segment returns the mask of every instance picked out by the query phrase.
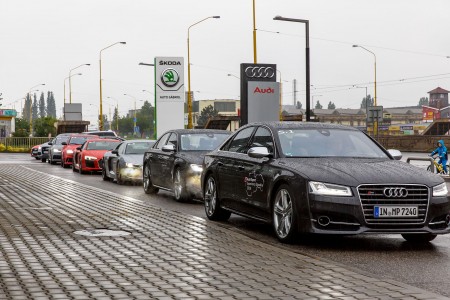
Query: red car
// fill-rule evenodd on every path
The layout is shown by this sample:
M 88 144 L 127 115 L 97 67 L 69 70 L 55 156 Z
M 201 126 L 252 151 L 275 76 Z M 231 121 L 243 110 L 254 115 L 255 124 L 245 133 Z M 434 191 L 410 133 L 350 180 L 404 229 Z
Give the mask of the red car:
M 61 167 L 65 168 L 73 164 L 73 156 L 76 151 L 76 148 L 80 146 L 88 140 L 92 139 L 96 139 L 100 137 L 97 136 L 84 134 L 73 134 L 75 135 L 71 135 L 68 141 L 62 143 L 63 146 L 61 154 Z
M 78 170 L 80 174 L 87 172 L 92 172 L 101 171 L 101 166 L 100 168 L 99 162 L 103 157 L 106 152 L 116 148 L 121 141 L 113 139 L 101 139 L 97 138 L 88 140 L 81 146 L 76 148 L 76 152 L 74 154 L 72 169 L 74 172 Z

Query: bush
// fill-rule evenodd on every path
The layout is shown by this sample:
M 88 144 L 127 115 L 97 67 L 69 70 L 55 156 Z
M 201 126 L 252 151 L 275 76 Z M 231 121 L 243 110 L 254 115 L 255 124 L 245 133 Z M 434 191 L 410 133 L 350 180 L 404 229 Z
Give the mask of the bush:
M 0 144 L 0 152 L 6 151 L 5 150 L 6 148 L 4 144 Z

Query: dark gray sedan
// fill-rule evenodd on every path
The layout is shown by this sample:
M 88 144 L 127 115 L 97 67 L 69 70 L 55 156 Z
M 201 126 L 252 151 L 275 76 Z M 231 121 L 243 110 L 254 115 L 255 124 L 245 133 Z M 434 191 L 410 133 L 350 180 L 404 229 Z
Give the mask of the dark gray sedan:
M 218 149 L 205 156 L 202 183 L 207 218 L 214 220 L 226 220 L 233 213 L 272 223 L 277 237 L 282 241 L 291 241 L 297 232 L 323 234 L 399 233 L 408 241 L 429 242 L 439 234 L 450 233 L 450 204 L 447 188 L 443 179 L 439 176 L 400 161 L 401 153 L 395 150 L 386 150 L 364 133 L 351 127 L 317 123 L 282 122 L 278 123 L 255 123 L 242 127 Z
M 203 158 L 205 154 L 217 148 L 230 135 L 229 131 L 220 130 L 200 129 L 190 130 L 180 129 L 167 132 L 160 137 L 154 145 L 144 156 L 144 172 L 143 176 L 144 184 L 144 190 L 147 194 L 156 193 L 161 189 L 168 191 L 173 192 L 177 201 L 182 201 L 194 198 L 202 198 L 200 180 Z
M 102 168 L 102 176 L 103 180 L 115 180 L 120 185 L 129 182 L 137 183 L 142 182 L 142 165 L 144 153 L 154 144 L 155 140 L 128 140 L 121 143 L 113 150 L 105 153 L 101 164 Z

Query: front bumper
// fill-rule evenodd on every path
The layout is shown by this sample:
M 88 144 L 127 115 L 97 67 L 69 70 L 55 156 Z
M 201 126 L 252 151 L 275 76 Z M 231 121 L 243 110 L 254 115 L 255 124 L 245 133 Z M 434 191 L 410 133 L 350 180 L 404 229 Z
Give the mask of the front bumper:
M 185 177 L 185 182 L 186 188 L 189 194 L 191 194 L 193 198 L 199 199 L 203 199 L 203 195 L 201 185 L 201 173 L 195 172 L 186 172 Z
M 393 221 L 388 224 L 368 222 L 364 215 L 362 205 L 358 196 L 346 197 L 318 196 L 320 195 L 309 194 L 308 198 L 309 202 L 309 216 L 304 215 L 300 217 L 299 231 L 321 234 L 335 234 L 348 235 L 364 233 L 424 233 L 443 234 L 450 233 L 450 226 L 445 222 L 447 217 L 450 213 L 450 203 L 448 197 L 433 197 L 430 199 L 426 215 L 424 222 L 416 223 L 412 222 L 408 223 L 405 218 L 398 218 L 397 222 Z M 326 225 L 322 225 L 328 222 L 321 222 L 318 220 L 325 220 L 330 222 Z
M 136 182 L 142 182 L 143 178 L 143 174 L 142 167 L 138 166 L 140 167 L 129 167 L 121 168 L 120 171 L 123 181 L 124 180 Z

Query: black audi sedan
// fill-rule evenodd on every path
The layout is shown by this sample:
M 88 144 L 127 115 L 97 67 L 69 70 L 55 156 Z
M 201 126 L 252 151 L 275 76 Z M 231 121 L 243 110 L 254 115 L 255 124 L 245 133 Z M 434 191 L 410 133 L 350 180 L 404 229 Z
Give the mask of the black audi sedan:
M 205 156 L 202 175 L 202 186 L 206 216 L 212 220 L 227 220 L 232 213 L 272 223 L 277 237 L 282 242 L 291 241 L 299 233 L 333 234 L 350 235 L 364 233 L 400 233 L 408 242 L 429 242 L 438 234 L 450 233 L 450 202 L 446 185 L 441 177 L 401 161 L 401 153 L 396 150 L 386 150 L 366 134 L 351 127 L 330 124 L 291 122 L 251 123 L 239 129 L 218 149 Z
M 176 200 L 180 202 L 194 198 L 202 198 L 202 193 L 200 181 L 204 155 L 220 146 L 223 142 L 232 133 L 224 130 L 198 129 L 180 129 L 166 132 L 155 143 L 144 155 L 143 164 L 143 185 L 145 193 L 150 194 L 157 193 L 160 189 L 173 192 Z

